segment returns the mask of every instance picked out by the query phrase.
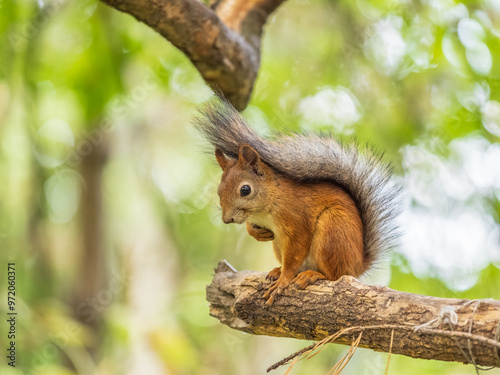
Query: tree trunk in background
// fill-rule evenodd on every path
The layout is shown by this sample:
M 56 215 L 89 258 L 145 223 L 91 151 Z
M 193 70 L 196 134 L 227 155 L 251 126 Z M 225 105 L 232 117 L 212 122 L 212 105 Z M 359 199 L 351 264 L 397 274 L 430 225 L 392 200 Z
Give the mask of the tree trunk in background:
M 43 182 L 48 178 L 44 170 L 40 165 L 37 160 L 33 159 L 32 168 L 32 188 L 29 201 L 30 213 L 27 228 L 27 234 L 29 241 L 30 250 L 27 254 L 31 257 L 37 259 L 36 264 L 32 272 L 37 274 L 31 280 L 44 280 L 45 282 L 41 285 L 36 285 L 37 296 L 51 296 L 54 292 L 55 279 L 53 275 L 52 266 L 49 255 L 49 242 L 46 227 L 48 219 L 46 215 L 47 210 L 46 206 L 47 204 L 44 193 L 44 186 Z
M 102 141 L 94 145 L 88 140 L 84 140 L 92 151 L 81 158 L 80 171 L 83 181 L 83 185 L 80 206 L 80 230 L 82 238 L 82 247 L 81 262 L 77 284 L 77 299 L 75 306 L 78 319 L 92 328 L 98 338 L 99 334 L 99 328 L 103 311 L 106 306 L 107 296 L 105 287 L 107 277 L 106 273 L 107 267 L 104 238 L 102 179 L 103 172 L 107 159 L 107 143 Z

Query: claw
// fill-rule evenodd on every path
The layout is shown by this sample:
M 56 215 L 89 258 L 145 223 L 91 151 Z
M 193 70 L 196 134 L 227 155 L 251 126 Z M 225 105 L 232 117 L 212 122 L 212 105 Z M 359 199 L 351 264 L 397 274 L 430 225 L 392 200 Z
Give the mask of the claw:
M 269 298 L 271 294 L 275 289 L 277 286 L 277 281 L 273 281 L 266 292 L 265 292 L 263 297 L 267 299 Z
M 275 295 L 273 293 L 273 295 L 269 297 L 265 303 L 268 306 L 272 306 L 274 303 L 275 299 Z
M 295 288 L 300 289 L 304 289 L 309 285 L 313 284 L 318 280 L 326 279 L 326 277 L 322 274 L 318 272 L 310 270 L 307 270 L 300 273 L 293 279 L 291 283 Z
M 265 302 L 267 306 L 272 306 L 276 299 L 278 299 L 281 295 L 283 291 L 289 284 L 289 282 L 287 282 L 280 278 L 280 279 L 272 282 L 263 297 L 267 301 Z
M 264 294 L 264 298 L 267 299 L 266 304 L 268 306 L 272 306 L 274 302 L 281 294 L 283 290 L 283 286 L 281 288 L 276 280 L 270 287 L 266 293 Z

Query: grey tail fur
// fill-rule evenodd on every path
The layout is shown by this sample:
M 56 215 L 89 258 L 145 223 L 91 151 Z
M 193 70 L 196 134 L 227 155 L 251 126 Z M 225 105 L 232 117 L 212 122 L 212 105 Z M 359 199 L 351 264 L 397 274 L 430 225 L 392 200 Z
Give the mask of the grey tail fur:
M 282 136 L 272 140 L 263 139 L 250 128 L 238 112 L 229 104 L 217 100 L 205 106 L 196 121 L 196 126 L 212 145 L 220 149 L 229 157 L 237 158 L 239 149 L 242 144 L 248 144 L 258 152 L 262 160 L 274 169 L 296 180 L 313 182 L 330 181 L 344 188 L 351 196 L 358 207 L 363 225 L 363 235 L 365 260 L 370 268 L 387 250 L 394 246 L 399 233 L 396 221 L 401 209 L 401 189 L 391 176 L 393 171 L 389 166 L 381 162 L 381 157 L 367 150 L 360 150 L 355 143 L 347 145 L 342 144 L 332 138 L 313 135 L 304 135 Z

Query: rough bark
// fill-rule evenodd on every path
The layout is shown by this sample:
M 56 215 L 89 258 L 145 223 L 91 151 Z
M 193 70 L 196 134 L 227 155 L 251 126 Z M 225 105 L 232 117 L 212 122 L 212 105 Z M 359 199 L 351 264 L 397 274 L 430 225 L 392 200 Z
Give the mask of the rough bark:
M 211 8 L 196 0 L 100 0 L 123 12 L 130 14 L 155 30 L 183 52 L 193 63 L 206 81 L 216 92 L 221 93 L 239 110 L 244 109 L 249 101 L 260 64 L 260 43 L 263 27 L 269 16 L 284 0 L 224 0 L 213 3 Z
M 235 272 L 226 262 L 220 262 L 212 282 L 207 288 L 207 298 L 210 303 L 210 314 L 232 328 L 248 333 L 319 341 L 344 329 L 350 329 L 332 342 L 349 345 L 363 332 L 359 346 L 385 352 L 389 351 L 392 331 L 394 330 L 392 353 L 418 358 L 460 362 L 488 366 L 500 366 L 499 350 L 500 320 L 500 301 L 490 299 L 472 300 L 431 297 L 402 292 L 378 285 L 366 285 L 351 277 L 345 276 L 335 282 L 321 281 L 302 290 L 287 288 L 281 298 L 268 308 L 262 296 L 267 286 L 264 273 L 247 271 Z

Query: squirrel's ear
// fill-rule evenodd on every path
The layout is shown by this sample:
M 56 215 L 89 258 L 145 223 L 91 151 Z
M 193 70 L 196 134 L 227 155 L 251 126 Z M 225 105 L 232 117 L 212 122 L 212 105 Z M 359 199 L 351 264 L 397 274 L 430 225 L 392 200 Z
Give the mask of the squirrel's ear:
M 224 171 L 227 167 L 229 161 L 221 150 L 217 148 L 215 151 L 215 153 L 216 159 L 222 170 Z
M 255 173 L 260 174 L 260 163 L 261 163 L 259 154 L 253 148 L 248 145 L 242 145 L 239 150 L 239 154 L 238 161 L 241 167 L 250 166 Z

